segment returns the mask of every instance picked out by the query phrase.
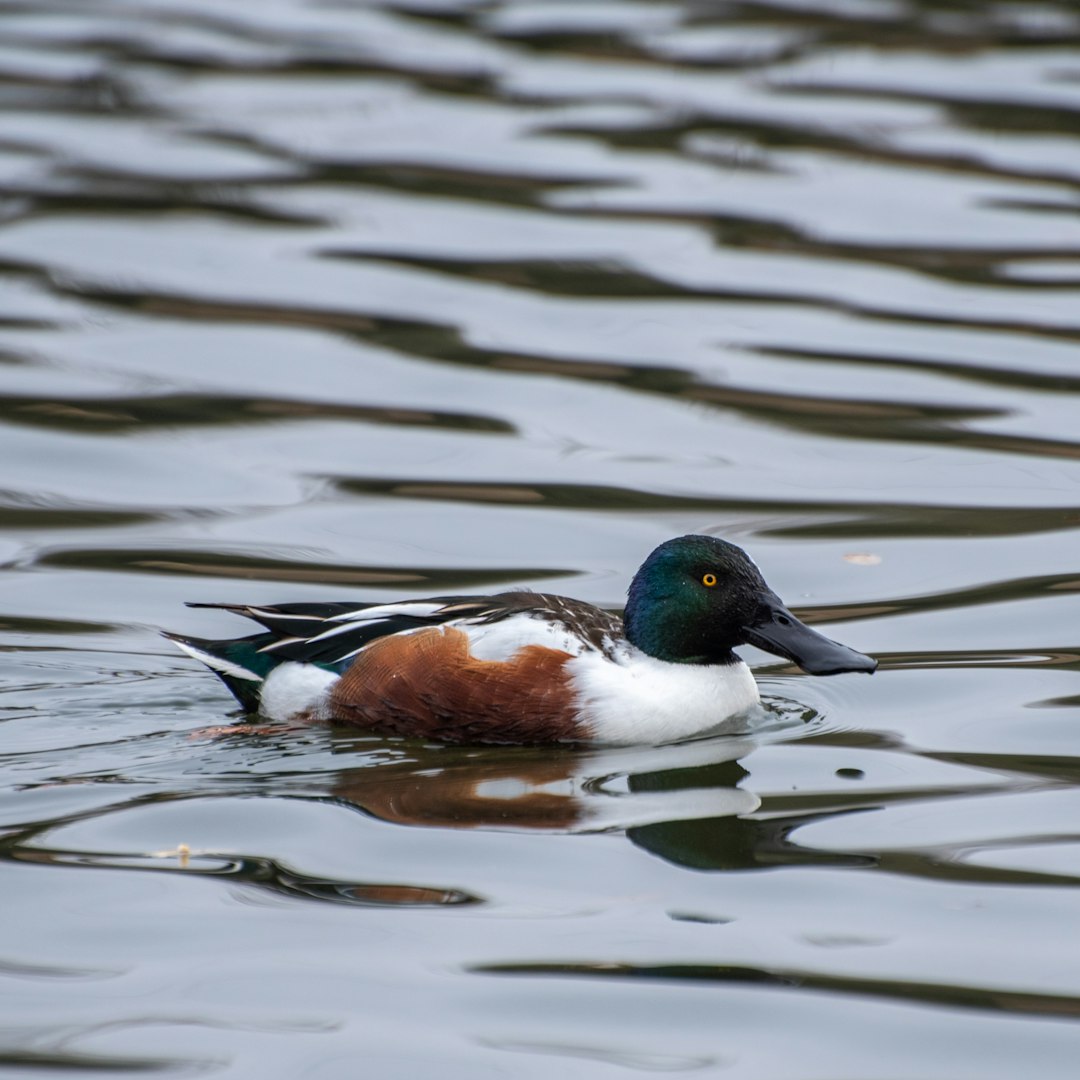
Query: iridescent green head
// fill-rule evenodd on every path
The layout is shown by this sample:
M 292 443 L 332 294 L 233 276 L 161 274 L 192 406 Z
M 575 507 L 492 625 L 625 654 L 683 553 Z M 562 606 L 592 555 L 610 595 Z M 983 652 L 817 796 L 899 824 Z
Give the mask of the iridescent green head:
M 758 568 L 741 548 L 715 537 L 691 534 L 667 541 L 654 550 L 639 569 L 630 586 L 624 620 L 628 641 L 652 657 L 668 662 L 690 664 L 728 664 L 738 661 L 733 648 L 749 643 L 790 659 L 811 674 L 831 674 L 847 671 L 873 672 L 877 665 L 873 659 L 824 637 L 797 620 L 765 582 Z

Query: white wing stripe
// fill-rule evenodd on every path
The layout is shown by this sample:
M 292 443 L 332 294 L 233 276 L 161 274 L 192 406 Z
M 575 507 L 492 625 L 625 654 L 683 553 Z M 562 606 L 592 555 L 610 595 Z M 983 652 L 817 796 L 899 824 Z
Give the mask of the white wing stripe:
M 169 638 L 176 646 L 184 652 L 203 663 L 213 670 L 233 677 L 255 682 L 263 682 L 261 677 L 241 666 L 206 652 L 176 638 Z
M 407 615 L 421 618 L 430 616 L 442 610 L 443 605 L 429 602 L 401 602 L 352 611 L 329 617 L 323 621 L 330 623 L 379 621 L 397 615 Z
M 242 609 L 243 614 L 257 620 L 267 619 L 275 621 L 288 620 L 310 621 L 314 617 L 310 615 L 293 614 L 289 614 L 249 606 Z
M 310 643 L 320 642 L 333 637 L 348 633 L 356 629 L 356 622 L 351 622 L 344 625 L 337 626 L 306 639 Z
M 299 637 L 286 637 L 275 640 L 269 644 L 257 650 L 260 653 L 271 653 L 281 646 L 304 642 L 306 639 Z

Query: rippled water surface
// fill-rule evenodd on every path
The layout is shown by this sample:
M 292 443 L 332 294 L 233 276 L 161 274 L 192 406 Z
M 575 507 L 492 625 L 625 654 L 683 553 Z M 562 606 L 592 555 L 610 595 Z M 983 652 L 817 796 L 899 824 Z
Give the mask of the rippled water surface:
M 1072 1080 L 1080 1055 L 1080 12 L 1072 0 L 741 0 L 729 3 L 418 0 L 0 0 L 0 1071 L 19 1076 L 194 1074 L 241 1078 L 597 1078 L 669 1073 L 767 1080 Z M 748 547 L 778 591 L 810 621 L 882 660 L 878 675 L 817 680 L 747 648 L 775 717 L 752 734 L 625 750 L 449 749 L 337 731 L 235 728 L 223 686 L 156 636 L 160 628 L 219 637 L 244 628 L 226 613 L 184 609 L 183 601 L 368 600 L 528 584 L 618 608 L 636 565 L 659 540 L 687 531 L 715 532 Z

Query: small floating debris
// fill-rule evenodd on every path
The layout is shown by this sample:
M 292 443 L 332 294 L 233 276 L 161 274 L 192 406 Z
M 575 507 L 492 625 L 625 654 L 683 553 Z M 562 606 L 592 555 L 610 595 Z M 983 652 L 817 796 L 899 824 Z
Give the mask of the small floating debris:
M 157 851 L 149 853 L 150 858 L 176 858 L 180 869 L 186 869 L 190 868 L 191 849 L 189 844 L 185 843 L 179 843 L 176 848 Z

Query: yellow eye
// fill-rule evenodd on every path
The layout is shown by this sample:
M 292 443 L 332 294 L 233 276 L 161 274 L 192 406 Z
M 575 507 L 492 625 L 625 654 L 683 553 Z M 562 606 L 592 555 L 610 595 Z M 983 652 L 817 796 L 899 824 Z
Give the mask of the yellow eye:
M 714 587 L 717 583 L 718 580 L 716 575 L 710 572 L 703 575 L 702 582 L 706 587 Z

